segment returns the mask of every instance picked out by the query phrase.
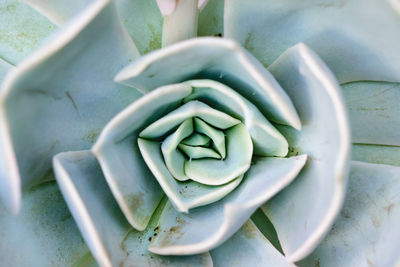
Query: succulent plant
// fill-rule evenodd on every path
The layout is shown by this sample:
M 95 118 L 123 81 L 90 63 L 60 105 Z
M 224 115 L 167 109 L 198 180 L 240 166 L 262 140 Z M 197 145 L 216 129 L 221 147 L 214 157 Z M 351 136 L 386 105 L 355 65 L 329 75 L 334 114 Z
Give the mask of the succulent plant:
M 400 41 L 398 32 L 400 4 L 396 1 L 383 2 L 376 0 L 360 1 L 299 1 L 181 0 L 159 0 L 155 1 L 115 0 L 56 1 L 28 0 L 24 3 L 5 0 L 0 5 L 0 130 L 0 195 L 5 207 L 0 209 L 0 265 L 15 266 L 133 266 L 349 266 L 360 265 L 392 266 L 399 263 L 400 232 L 396 229 L 400 219 L 400 168 L 397 101 L 399 97 L 400 55 L 396 46 Z

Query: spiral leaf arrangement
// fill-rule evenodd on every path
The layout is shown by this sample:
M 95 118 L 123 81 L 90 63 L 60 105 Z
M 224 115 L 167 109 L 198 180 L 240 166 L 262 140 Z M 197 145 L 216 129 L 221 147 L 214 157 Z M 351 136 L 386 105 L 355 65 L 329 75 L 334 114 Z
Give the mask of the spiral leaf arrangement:
M 285 139 L 264 117 L 257 108 L 228 86 L 212 80 L 191 80 L 183 84 L 191 90 L 191 94 L 182 99 L 182 105 L 149 125 L 139 133 L 138 143 L 142 156 L 150 169 L 177 210 L 181 212 L 187 212 L 191 208 L 205 205 L 219 200 L 238 186 L 242 180 L 243 176 L 250 167 L 253 153 L 260 156 L 285 156 L 287 152 L 287 143 Z

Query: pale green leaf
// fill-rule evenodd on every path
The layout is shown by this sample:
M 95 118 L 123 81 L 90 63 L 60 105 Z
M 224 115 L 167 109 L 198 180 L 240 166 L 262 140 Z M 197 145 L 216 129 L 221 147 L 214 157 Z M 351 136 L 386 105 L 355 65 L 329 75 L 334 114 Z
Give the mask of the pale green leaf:
M 326 63 L 341 83 L 362 80 L 391 81 L 400 82 L 400 54 L 398 50 L 400 42 L 400 8 L 389 4 L 397 1 L 367 0 L 324 0 L 306 0 L 302 1 L 294 0 L 279 1 L 269 0 L 226 0 L 224 12 L 224 36 L 236 40 L 247 49 L 267 67 L 282 54 L 285 50 L 298 43 L 303 42 L 313 49 Z
M 250 217 L 257 208 L 291 182 L 297 175 L 305 164 L 307 156 L 303 155 L 302 156 L 289 158 L 276 158 L 268 157 L 260 158 L 245 175 L 245 177 L 239 187 L 220 201 L 193 210 L 187 214 L 178 212 L 171 204 L 167 204 L 161 215 L 159 223 L 160 233 L 156 236 L 152 240 L 148 249 L 154 253 L 164 255 L 190 255 L 204 252 L 217 247 L 232 236 Z
M 349 187 L 344 205 L 339 215 L 330 232 L 313 253 L 304 260 L 298 263 L 299 266 L 308 266 L 317 265 L 330 267 L 331 266 L 396 266 L 399 262 L 400 233 L 398 229 L 400 218 L 400 196 L 399 192 L 400 184 L 400 167 L 388 166 L 388 165 L 364 163 L 353 161 L 351 165 L 351 169 L 349 181 Z
M 290 145 L 289 156 L 304 153 L 309 156 L 309 161 L 296 180 L 262 208 L 272 222 L 277 232 L 283 251 L 290 262 L 297 261 L 308 255 L 318 244 L 330 227 L 339 212 L 344 199 L 348 172 L 348 163 L 350 156 L 350 134 L 348 120 L 340 88 L 332 74 L 319 57 L 302 43 L 285 52 L 268 68 L 292 99 L 302 122 L 302 128 L 300 132 L 286 126 L 279 127 L 283 135 L 287 138 Z

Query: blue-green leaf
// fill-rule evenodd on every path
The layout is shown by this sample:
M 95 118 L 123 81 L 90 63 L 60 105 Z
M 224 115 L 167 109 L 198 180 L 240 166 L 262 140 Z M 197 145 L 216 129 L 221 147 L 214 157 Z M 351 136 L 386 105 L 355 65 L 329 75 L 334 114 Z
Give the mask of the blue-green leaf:
M 348 120 L 340 88 L 332 74 L 319 57 L 303 44 L 299 44 L 285 52 L 268 68 L 292 99 L 301 119 L 303 129 L 299 132 L 286 126 L 278 127 L 285 136 L 290 144 L 289 155 L 304 153 L 309 156 L 309 160 L 297 179 L 287 188 L 280 193 L 262 208 L 274 225 L 284 252 L 289 261 L 297 261 L 308 255 L 318 244 L 330 227 L 340 210 L 344 198 L 347 180 L 349 155 L 350 151 L 350 134 Z
M 150 243 L 149 250 L 156 254 L 167 255 L 190 255 L 205 252 L 218 246 L 229 238 L 249 219 L 251 215 L 257 208 L 291 182 L 297 175 L 305 164 L 307 158 L 306 154 L 298 157 L 284 158 L 280 158 L 264 157 L 259 159 L 246 174 L 242 182 L 238 188 L 220 201 L 192 210 L 189 214 L 180 213 L 168 202 L 161 215 L 159 223 L 160 232 Z
M 77 149 L 87 149 L 93 144 L 100 131 L 113 116 L 130 103 L 138 98 L 139 93 L 131 88 L 119 85 L 113 82 L 113 77 L 120 68 L 138 55 L 135 46 L 123 30 L 115 6 L 107 0 L 101 0 L 58 32 L 39 50 L 12 70 L 4 81 L 0 97 L 0 106 L 2 117 L 0 121 L 0 134 L 7 145 L 4 151 L 8 166 L 6 179 L 20 180 L 23 188 L 44 180 L 51 167 L 51 159 L 57 152 Z
M 349 186 L 346 199 L 341 212 L 328 235 L 326 237 L 312 254 L 304 260 L 298 263 L 299 266 L 310 266 L 317 265 L 330 267 L 337 266 L 397 266 L 400 262 L 399 250 L 400 244 L 400 233 L 398 229 L 400 218 L 400 196 L 399 192 L 400 184 L 400 167 L 396 167 L 387 165 L 365 163 L 353 161 L 351 165 L 351 170 L 349 180 Z
M 54 165 L 58 182 L 70 209 L 93 255 L 101 266 L 133 265 L 142 266 L 210 266 L 211 262 L 210 254 L 206 253 L 199 255 L 184 257 L 166 257 L 152 254 L 146 249 L 152 237 L 159 231 L 155 228 L 159 215 L 159 210 L 153 214 L 153 219 L 145 229 L 141 232 L 134 230 L 128 223 L 119 209 L 113 195 L 110 190 L 100 167 L 94 155 L 89 151 L 80 151 L 78 152 L 69 152 L 58 154 L 54 159 Z M 159 209 L 162 209 L 164 205 L 160 205 Z
M 400 55 L 398 48 L 400 41 L 400 10 L 398 1 L 362 0 L 327 0 L 323 1 L 317 0 L 298 1 L 294 0 L 279 1 L 269 0 L 226 0 L 224 14 L 224 35 L 237 41 L 245 47 L 259 60 L 267 67 L 287 49 L 300 42 L 304 42 L 321 56 L 336 76 L 340 83 L 362 80 L 391 81 L 400 82 Z
M 290 100 L 280 86 L 269 72 L 252 56 L 244 49 L 233 41 L 217 38 L 204 37 L 184 41 L 144 56 L 124 68 L 115 78 L 118 82 L 137 88 L 145 93 L 150 91 L 159 86 L 183 81 L 193 78 L 199 78 L 212 79 L 223 83 L 234 89 L 259 108 L 259 109 L 269 120 L 288 125 L 300 130 L 301 126 L 297 113 Z

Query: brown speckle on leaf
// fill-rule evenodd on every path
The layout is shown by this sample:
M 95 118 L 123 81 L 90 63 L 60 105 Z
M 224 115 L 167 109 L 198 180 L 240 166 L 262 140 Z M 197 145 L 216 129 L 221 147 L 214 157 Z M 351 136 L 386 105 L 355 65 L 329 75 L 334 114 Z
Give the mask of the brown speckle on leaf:
M 73 106 L 75 110 L 79 113 L 78 108 L 75 101 L 74 100 L 69 92 L 70 91 L 66 91 L 65 93 L 68 98 L 72 103 Z
M 392 213 L 391 212 L 395 205 L 394 203 L 391 203 L 387 206 L 383 208 L 386 210 L 386 211 L 388 215 Z

